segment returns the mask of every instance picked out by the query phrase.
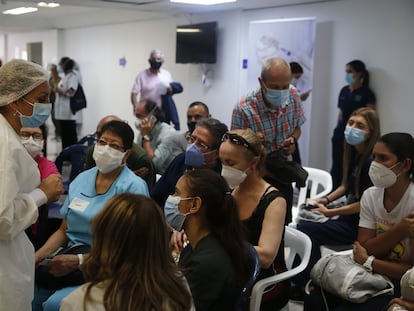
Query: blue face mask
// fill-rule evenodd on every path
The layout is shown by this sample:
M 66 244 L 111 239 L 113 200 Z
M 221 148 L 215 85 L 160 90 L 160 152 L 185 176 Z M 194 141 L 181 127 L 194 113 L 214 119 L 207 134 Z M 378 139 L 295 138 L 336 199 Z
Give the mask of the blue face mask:
M 22 127 L 36 128 L 44 124 L 50 115 L 52 107 L 53 106 L 49 103 L 35 103 L 33 104 L 26 100 L 27 99 L 22 98 L 25 102 L 33 106 L 33 111 L 31 116 L 26 116 L 21 113 L 22 112 L 16 111 L 19 115 Z
M 366 131 L 348 126 L 346 126 L 344 133 L 346 142 L 351 145 L 355 146 L 360 144 L 364 142 L 365 140 Z
M 60 74 L 64 73 L 63 69 L 60 65 L 58 66 L 57 67 L 57 72 Z
M 204 155 L 200 149 L 194 144 L 191 144 L 187 146 L 185 156 L 185 165 L 198 168 L 203 166 L 205 161 Z
M 183 225 L 186 218 L 190 213 L 182 214 L 179 210 L 179 204 L 181 200 L 186 200 L 191 199 L 193 198 L 180 198 L 179 196 L 175 196 L 169 195 L 165 203 L 164 209 L 164 213 L 167 220 L 171 227 L 178 231 L 181 231 Z
M 266 90 L 265 96 L 267 100 L 271 105 L 279 107 L 284 107 L 288 105 L 289 103 L 290 94 L 289 89 L 283 90 L 275 90 L 267 88 L 265 88 Z
M 346 77 L 345 79 L 348 84 L 354 84 L 356 81 L 352 73 L 346 73 Z

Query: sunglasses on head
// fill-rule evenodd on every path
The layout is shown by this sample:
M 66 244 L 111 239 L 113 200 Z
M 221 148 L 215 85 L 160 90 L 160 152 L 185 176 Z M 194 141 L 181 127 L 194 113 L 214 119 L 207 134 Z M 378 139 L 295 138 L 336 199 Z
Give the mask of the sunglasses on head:
M 222 141 L 228 140 L 232 143 L 237 145 L 242 146 L 247 149 L 251 151 L 255 156 L 259 156 L 259 154 L 257 150 L 248 142 L 242 137 L 240 135 L 228 132 L 224 134 L 222 138 Z

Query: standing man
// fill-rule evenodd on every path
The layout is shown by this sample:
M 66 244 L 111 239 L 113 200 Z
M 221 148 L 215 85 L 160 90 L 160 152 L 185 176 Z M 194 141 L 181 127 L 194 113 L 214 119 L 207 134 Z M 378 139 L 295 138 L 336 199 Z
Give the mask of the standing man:
M 275 164 L 280 160 L 291 160 L 291 156 L 295 150 L 295 143 L 299 138 L 301 134 L 301 130 L 300 126 L 305 122 L 304 112 L 300 100 L 299 95 L 296 88 L 290 84 L 291 78 L 291 70 L 289 64 L 281 58 L 270 58 L 264 62 L 262 69 L 261 75 L 258 79 L 260 84 L 259 88 L 242 97 L 240 101 L 233 110 L 231 129 L 239 129 L 250 128 L 254 131 L 261 137 L 267 154 L 265 179 L 280 190 L 285 196 L 287 203 L 287 207 L 286 224 L 291 221 L 291 211 L 293 196 L 292 181 L 283 174 Z
M 160 109 L 161 107 L 161 95 L 165 95 L 167 92 L 173 92 L 170 83 L 172 82 L 172 78 L 171 73 L 161 67 L 164 61 L 164 56 L 160 50 L 155 49 L 150 52 L 150 57 L 148 60 L 150 67 L 140 72 L 137 76 L 133 85 L 131 93 L 131 102 L 134 107 L 136 106 L 138 102 L 148 99 L 154 101 Z M 138 93 L 140 96 L 139 100 L 137 100 Z

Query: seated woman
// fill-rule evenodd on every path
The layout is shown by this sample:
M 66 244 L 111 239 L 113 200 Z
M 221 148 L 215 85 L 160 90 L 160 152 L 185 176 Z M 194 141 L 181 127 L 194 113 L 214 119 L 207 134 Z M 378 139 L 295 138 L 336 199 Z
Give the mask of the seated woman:
M 284 259 L 284 222 L 286 211 L 286 201 L 281 193 L 262 178 L 262 170 L 264 166 L 265 150 L 258 136 L 250 129 L 238 129 L 225 134 L 219 151 L 219 155 L 222 163 L 222 175 L 233 190 L 232 194 L 237 203 L 241 220 L 247 231 L 248 241 L 253 245 L 258 253 L 262 270 L 259 276 L 258 280 L 287 270 Z M 261 310 L 277 310 L 282 308 L 288 303 L 289 281 L 278 284 L 272 288 L 266 290 L 262 299 Z
M 337 245 L 352 244 L 357 237 L 360 205 L 359 201 L 364 190 L 372 185 L 368 175 L 368 171 L 371 163 L 371 155 L 372 149 L 378 139 L 380 130 L 379 119 L 376 111 L 369 108 L 360 108 L 352 113 L 349 119 L 344 133 L 345 137 L 344 154 L 343 176 L 341 185 L 326 197 L 316 201 L 315 205 L 318 206 L 311 211 L 318 211 L 328 217 L 338 216 L 338 219 L 330 219 L 323 223 L 302 220 L 297 224 L 297 229 L 307 234 L 310 238 L 312 242 L 312 248 L 310 260 L 306 269 L 298 276 L 293 279 L 297 287 L 295 292 L 302 295 L 304 286 L 309 279 L 310 271 L 321 256 L 320 249 L 320 245 Z M 344 194 L 347 199 L 345 205 L 337 208 L 328 208 L 327 205 L 343 196 Z
M 165 214 L 168 222 L 174 229 L 179 231 L 183 228 L 189 243 L 181 252 L 178 264 L 182 269 L 189 284 L 197 311 L 211 310 L 220 311 L 232 310 L 236 300 L 248 277 L 246 252 L 242 239 L 242 233 L 236 204 L 230 193 L 225 180 L 217 173 L 209 169 L 199 169 L 186 172 L 177 182 L 175 193 L 167 198 L 165 206 Z M 174 232 L 171 240 L 173 245 L 178 246 L 177 242 L 182 242 L 182 237 L 179 232 Z
M 414 140 L 412 136 L 406 133 L 390 133 L 381 137 L 375 145 L 373 152 L 373 161 L 368 172 L 374 186 L 365 191 L 360 201 L 361 205 L 358 239 L 354 246 L 353 255 L 354 261 L 364 266 L 367 270 L 387 276 L 392 280 L 395 286 L 395 297 L 400 297 L 399 282 L 402 276 L 414 264 L 414 255 L 412 251 L 414 245 L 411 238 L 414 219 Z M 328 303 L 331 310 L 381 310 L 393 296 L 381 295 L 370 299 L 364 303 L 354 304 L 328 294 Z M 319 299 L 309 299 L 309 302 L 305 301 L 305 310 L 315 310 L 316 304 L 320 304 Z
M 70 185 L 68 196 L 61 210 L 61 214 L 64 218 L 60 227 L 35 254 L 36 264 L 45 263 L 44 259 L 54 253 L 62 246 L 69 247 L 79 244 L 90 247 L 92 240 L 90 222 L 112 196 L 120 193 L 129 192 L 148 196 L 148 188 L 145 182 L 128 169 L 125 163 L 130 153 L 134 135 L 132 130 L 128 124 L 118 121 L 113 121 L 108 123 L 103 127 L 94 150 L 94 156 L 97 166 L 81 173 Z M 46 264 L 48 268 L 47 283 L 44 274 L 40 275 L 43 268 L 36 270 L 36 282 L 37 288 L 33 305 L 33 310 L 58 310 L 61 300 L 77 287 L 70 284 L 72 280 L 65 280 L 65 285 L 62 289 L 63 278 L 73 272 L 79 271 L 79 267 L 82 263 L 82 255 L 64 254 L 52 257 Z M 76 280 L 75 286 L 83 282 Z M 50 273 L 52 279 L 48 278 Z
M 104 310 L 120 311 L 153 310 L 184 311 L 195 310 L 192 301 L 190 290 L 184 277 L 179 271 L 171 255 L 169 247 L 169 236 L 165 226 L 165 219 L 160 209 L 154 201 L 141 195 L 124 193 L 112 197 L 92 221 L 93 245 L 89 254 L 82 268 L 83 274 L 88 282 L 74 291 L 62 301 L 61 311 Z
M 46 128 L 43 124 L 41 127 L 29 128 L 31 127 L 22 127 L 19 134 L 21 143 L 36 162 L 39 170 L 41 181 L 53 174 L 61 175 L 60 174 L 55 164 L 44 156 L 43 151 L 45 146 Z M 33 244 L 36 250 L 42 246 L 47 239 L 48 211 L 49 210 L 46 204 L 39 207 L 39 217 L 33 225 L 26 229 L 26 233 Z

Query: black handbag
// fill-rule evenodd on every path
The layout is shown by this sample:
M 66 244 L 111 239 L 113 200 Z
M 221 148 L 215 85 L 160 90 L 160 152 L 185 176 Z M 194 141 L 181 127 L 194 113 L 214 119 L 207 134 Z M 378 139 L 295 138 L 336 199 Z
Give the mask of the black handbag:
M 306 184 L 306 180 L 308 176 L 308 172 L 298 163 L 293 161 L 289 161 L 278 157 L 274 157 L 270 156 L 266 157 L 266 167 L 269 172 L 280 180 L 284 182 L 289 183 L 295 182 L 300 187 L 304 187 Z
M 83 277 L 82 270 L 78 269 L 68 274 L 63 276 L 57 277 L 51 274 L 47 265 L 40 265 L 35 271 L 35 284 L 41 288 L 50 289 L 60 289 L 65 287 L 81 285 L 85 282 Z M 70 254 L 84 254 L 90 252 L 90 246 L 82 244 L 77 244 L 71 247 L 63 248 L 55 255 Z
M 71 98 L 70 96 L 70 108 L 72 112 L 72 114 L 76 114 L 76 112 L 87 107 L 87 102 L 82 85 L 79 82 L 78 87 L 75 93 Z

